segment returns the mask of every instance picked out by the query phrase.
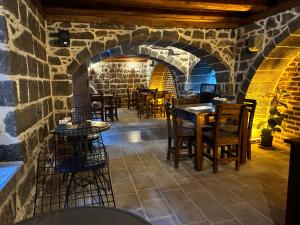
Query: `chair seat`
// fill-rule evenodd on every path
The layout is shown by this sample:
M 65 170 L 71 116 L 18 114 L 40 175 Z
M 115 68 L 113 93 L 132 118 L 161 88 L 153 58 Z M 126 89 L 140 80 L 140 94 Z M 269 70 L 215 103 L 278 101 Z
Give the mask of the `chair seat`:
M 223 125 L 225 126 L 221 126 L 220 129 L 221 131 L 231 133 L 237 134 L 238 130 L 238 126 L 236 125 Z
M 194 137 L 195 135 L 195 131 L 191 129 L 181 128 L 179 132 L 180 132 L 181 135 L 179 136 L 186 137 Z M 169 137 L 173 138 L 174 137 L 174 133 L 172 132 L 174 132 L 173 129 L 169 135 Z
M 193 122 L 186 120 L 181 120 L 181 125 L 183 128 L 190 129 L 195 129 L 195 124 Z
M 195 124 L 193 122 L 185 120 L 182 120 L 181 126 L 185 129 L 195 129 Z M 202 131 L 210 131 L 212 127 L 209 125 L 205 125 L 202 127 Z
M 106 165 L 104 154 L 95 153 L 95 154 L 92 153 L 88 155 L 72 156 L 65 158 L 61 163 L 56 169 L 59 172 L 63 173 L 70 172 L 72 173 L 84 171 L 93 170 L 97 169 L 102 168 Z
M 230 144 L 237 144 L 239 140 L 238 139 L 237 135 L 230 132 L 226 132 L 222 131 L 218 134 L 220 135 L 217 137 L 218 142 Z M 214 143 L 214 136 L 212 132 L 213 131 L 204 131 L 203 133 L 203 137 L 206 142 L 208 142 L 208 144 L 213 143 Z

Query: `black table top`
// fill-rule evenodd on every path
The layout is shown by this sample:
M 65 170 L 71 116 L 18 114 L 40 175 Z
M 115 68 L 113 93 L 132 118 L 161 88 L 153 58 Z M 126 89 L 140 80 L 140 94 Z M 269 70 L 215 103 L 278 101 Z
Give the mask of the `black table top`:
M 58 134 L 65 133 L 69 133 L 65 131 L 67 130 L 71 130 L 82 129 L 92 127 L 98 128 L 97 129 L 102 132 L 107 130 L 110 128 L 110 124 L 108 122 L 98 121 L 91 121 L 91 124 L 76 124 L 66 125 L 60 124 L 50 132 Z
M 144 219 L 136 215 L 126 211 L 114 208 L 98 207 L 83 207 L 81 208 L 70 208 L 49 213 L 47 213 L 34 217 L 27 219 L 16 224 L 18 225 L 152 225 Z
M 198 103 L 200 104 L 196 104 L 180 105 L 175 107 L 181 109 L 182 109 L 191 113 L 196 114 L 194 115 L 202 114 L 211 113 L 215 112 L 216 108 L 216 106 L 211 103 Z

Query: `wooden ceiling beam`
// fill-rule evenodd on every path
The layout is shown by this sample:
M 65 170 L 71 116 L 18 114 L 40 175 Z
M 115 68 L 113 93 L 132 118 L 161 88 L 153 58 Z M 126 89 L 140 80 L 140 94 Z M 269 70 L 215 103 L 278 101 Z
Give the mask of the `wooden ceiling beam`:
M 278 14 L 278 13 L 283 12 L 294 7 L 299 6 L 300 6 L 300 1 L 298 0 L 286 0 L 283 2 L 279 3 L 273 7 L 271 7 L 268 11 L 251 16 L 241 21 L 241 25 L 246 25 L 252 23 L 261 19 L 267 18 L 267 17 Z
M 58 6 L 73 7 L 82 7 L 86 6 L 95 7 L 109 7 L 113 8 L 116 7 L 137 8 L 144 9 L 148 8 L 157 9 L 183 10 L 194 11 L 220 11 L 243 12 L 262 12 L 268 9 L 267 0 L 212 0 L 208 1 L 198 0 L 141 0 L 109 0 L 111 1 L 103 0 L 87 0 L 83 1 L 63 0 L 65 1 L 57 0 L 42 0 L 44 5 L 48 7 Z
M 103 10 L 85 10 L 73 9 L 57 8 L 53 8 L 45 7 L 46 19 L 53 22 L 58 21 L 81 22 L 102 23 L 113 24 L 136 25 L 145 25 L 153 27 L 179 27 L 212 28 L 234 28 L 238 27 L 239 23 L 239 17 L 230 17 L 215 15 L 191 15 L 169 14 L 161 14 L 142 12 L 131 12 Z

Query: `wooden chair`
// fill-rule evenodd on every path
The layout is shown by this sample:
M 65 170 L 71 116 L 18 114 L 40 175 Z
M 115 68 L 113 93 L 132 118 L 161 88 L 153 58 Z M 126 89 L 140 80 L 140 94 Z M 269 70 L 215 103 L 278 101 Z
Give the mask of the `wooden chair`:
M 203 132 L 203 139 L 207 146 L 208 151 L 204 153 L 206 157 L 213 161 L 213 172 L 216 173 L 218 172 L 218 166 L 219 162 L 224 162 L 235 161 L 235 167 L 238 171 L 240 167 L 240 157 L 242 146 L 243 132 L 245 121 L 247 117 L 247 113 L 245 105 L 241 104 L 223 104 L 216 107 L 215 119 L 211 131 L 207 131 Z M 233 124 L 237 125 L 237 132 L 228 132 L 221 128 L 227 124 Z M 226 149 L 225 147 L 229 145 L 236 147 L 234 148 Z M 221 157 L 219 157 L 219 148 L 221 148 Z M 212 156 L 210 153 L 210 149 L 212 149 Z
M 104 99 L 103 94 L 92 94 L 90 95 L 91 103 L 91 107 L 93 115 L 93 118 L 98 119 L 100 118 L 103 122 L 105 120 L 104 109 Z
M 193 119 L 193 114 L 191 114 L 185 111 L 178 109 L 174 107 L 169 103 L 167 102 L 165 105 L 166 116 L 167 120 L 168 132 L 168 146 L 167 159 L 170 160 L 172 153 L 174 156 L 175 169 L 179 167 L 179 162 L 180 158 L 182 155 L 182 150 L 184 149 L 188 149 L 188 156 L 191 157 L 193 156 L 192 151 L 192 146 L 195 145 L 195 130 L 189 129 L 184 129 L 181 125 L 181 120 L 184 119 Z M 171 119 L 172 116 L 172 121 Z M 173 146 L 172 144 L 173 141 Z
M 256 107 L 257 103 L 256 100 L 250 99 L 246 99 L 245 98 L 244 103 L 246 106 L 248 113 L 247 133 L 247 151 L 247 158 L 250 159 L 251 159 L 251 137 L 253 121 Z
M 128 109 L 133 108 L 134 108 L 136 103 L 135 102 L 135 96 L 132 92 L 131 93 L 129 89 L 127 89 L 127 95 L 128 101 L 127 103 Z
M 154 92 L 153 97 L 150 104 L 151 112 L 154 118 L 156 118 L 157 113 L 161 112 L 160 113 L 161 116 L 165 116 L 164 104 L 166 99 L 166 91 L 156 91 L 158 92 Z
M 253 122 L 256 106 L 256 100 L 250 99 L 246 99 L 242 102 L 245 106 L 248 114 L 247 117 L 247 128 L 242 131 L 246 133 L 243 136 L 243 147 L 247 149 L 244 149 L 241 151 L 246 153 L 246 154 L 241 156 L 241 163 L 246 163 L 246 158 L 249 159 L 251 159 L 251 135 Z M 228 125 L 230 126 L 226 126 L 222 127 L 222 130 L 225 131 L 234 133 L 237 132 L 237 125 Z M 230 146 L 227 147 L 230 148 Z
M 146 95 L 140 94 L 139 94 L 137 98 L 137 102 L 136 107 L 137 111 L 137 115 L 140 119 L 145 113 L 146 115 L 147 119 L 149 115 L 147 104 L 148 104 L 147 100 L 148 100 Z
M 107 121 L 108 117 L 113 122 L 115 117 L 117 121 L 118 119 L 118 115 L 117 110 L 118 106 L 117 101 L 117 96 L 115 95 L 108 95 L 110 96 L 105 96 L 104 103 L 104 108 L 105 120 Z

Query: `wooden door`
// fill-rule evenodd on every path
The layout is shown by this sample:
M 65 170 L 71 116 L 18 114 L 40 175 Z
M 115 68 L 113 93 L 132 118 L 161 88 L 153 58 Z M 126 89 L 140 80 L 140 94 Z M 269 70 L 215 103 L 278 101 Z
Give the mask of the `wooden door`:
M 73 107 L 90 106 L 90 97 L 88 79 L 88 68 L 86 63 L 84 63 L 77 69 L 73 75 L 72 79 L 73 81 Z

